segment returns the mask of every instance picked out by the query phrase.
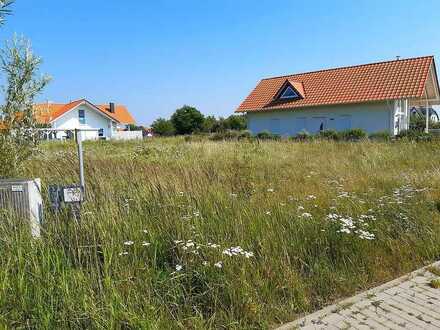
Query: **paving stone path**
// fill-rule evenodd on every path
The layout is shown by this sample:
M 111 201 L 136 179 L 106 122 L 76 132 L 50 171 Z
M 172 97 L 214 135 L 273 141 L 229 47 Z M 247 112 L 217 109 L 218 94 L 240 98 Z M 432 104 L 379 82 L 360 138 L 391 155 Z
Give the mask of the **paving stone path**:
M 440 289 L 431 288 L 431 281 L 440 278 L 440 261 L 430 266 L 426 267 L 400 278 L 325 308 L 317 312 L 280 327 L 279 330 L 296 329 L 399 329 L 440 329 Z

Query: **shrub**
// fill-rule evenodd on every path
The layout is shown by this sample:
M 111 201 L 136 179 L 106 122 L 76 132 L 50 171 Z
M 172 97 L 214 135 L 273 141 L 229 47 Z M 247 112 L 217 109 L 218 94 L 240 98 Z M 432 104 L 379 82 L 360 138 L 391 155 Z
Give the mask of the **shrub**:
M 253 137 L 252 136 L 250 132 L 246 130 L 242 131 L 232 130 L 226 130 L 228 131 L 214 133 L 210 136 L 210 140 L 216 141 L 233 140 L 238 140 L 245 139 Z
M 412 129 L 408 129 L 410 130 L 404 130 L 399 133 L 396 137 L 396 139 L 404 140 L 421 142 L 422 141 L 431 141 L 433 137 L 432 133 L 427 133 L 425 132 Z
M 369 139 L 377 141 L 389 141 L 391 140 L 391 136 L 389 132 L 387 131 L 378 131 L 380 132 L 376 132 L 369 135 Z
M 313 140 L 314 137 L 307 131 L 306 130 L 302 130 L 294 137 L 291 139 L 298 141 L 306 141 Z
M 280 135 L 274 134 L 266 130 L 264 130 L 256 135 L 257 139 L 262 140 L 279 140 L 281 138 Z
M 367 137 L 367 134 L 363 129 L 357 128 L 353 129 L 350 129 L 340 132 L 341 138 L 346 141 L 358 141 Z
M 321 131 L 319 133 L 319 138 L 337 141 L 341 139 L 341 134 L 335 130 L 331 129 L 327 130 Z

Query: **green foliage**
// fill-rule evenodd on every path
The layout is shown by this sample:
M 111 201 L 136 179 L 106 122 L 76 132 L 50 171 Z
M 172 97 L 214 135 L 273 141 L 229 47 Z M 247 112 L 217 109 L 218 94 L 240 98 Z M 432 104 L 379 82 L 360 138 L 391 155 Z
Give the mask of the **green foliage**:
M 252 138 L 252 134 L 248 131 L 244 130 L 245 131 L 230 130 L 226 130 L 228 131 L 219 132 L 215 133 L 210 136 L 210 139 L 214 141 L 231 140 L 251 139 Z
M 1 0 L 0 3 L 0 25 L 3 25 L 5 22 L 6 16 L 11 15 L 12 11 L 10 8 L 10 6 L 16 1 L 12 0 Z
M 213 116 L 208 116 L 204 119 L 202 131 L 206 133 L 216 132 L 217 119 Z
M 376 132 L 369 135 L 369 139 L 373 140 L 374 141 L 389 141 L 391 140 L 391 136 L 389 132 L 387 131 L 378 131 L 380 132 Z
M 161 136 L 171 136 L 175 134 L 175 128 L 173 124 L 170 120 L 168 120 L 161 118 L 156 119 L 151 126 L 153 130 L 154 133 Z
M 329 140 L 337 141 L 341 139 L 341 134 L 335 130 L 331 129 L 327 130 L 325 130 L 320 132 L 319 134 L 319 138 Z
M 279 140 L 281 139 L 280 135 L 274 134 L 266 130 L 259 132 L 256 136 L 256 138 L 260 140 Z
M 240 131 L 248 129 L 247 128 L 247 120 L 245 116 L 243 115 L 231 115 L 225 120 L 224 127 L 227 129 L 232 130 L 236 130 Z
M 294 138 L 293 136 L 293 140 L 300 141 L 308 141 L 313 140 L 314 136 L 310 134 L 310 133 L 305 130 L 302 130 L 302 131 L 298 133 Z
M 432 133 L 428 133 L 414 129 L 409 129 L 411 130 L 404 130 L 399 133 L 396 137 L 396 139 L 402 140 L 415 141 L 420 142 L 427 141 L 431 141 L 433 137 Z
M 362 129 L 358 128 L 353 128 L 355 129 L 351 129 L 345 130 L 340 132 L 342 139 L 346 141 L 358 141 L 366 138 L 367 137 L 367 133 Z
M 418 131 L 421 132 L 425 131 L 426 125 L 426 119 L 424 116 L 418 115 L 411 115 L 410 120 L 410 130 Z M 438 128 L 440 123 L 434 123 L 430 118 L 429 120 L 429 128 Z
M 171 121 L 176 131 L 176 134 L 182 135 L 195 133 L 196 132 L 200 132 L 203 130 L 204 118 L 203 114 L 195 108 L 186 105 L 181 108 L 176 110 L 174 114 L 171 117 Z
M 24 161 L 30 157 L 36 150 L 39 140 L 39 135 L 33 114 L 33 106 L 35 97 L 41 92 L 50 80 L 48 76 L 39 77 L 38 73 L 42 60 L 32 52 L 29 41 L 23 38 L 14 38 L 1 52 L 0 60 L 1 68 L 1 72 L 6 76 L 6 86 L 3 87 L 4 92 L 5 102 L 0 108 L 0 112 L 2 115 L 2 127 L 0 130 L 0 177 L 16 176 L 21 174 Z

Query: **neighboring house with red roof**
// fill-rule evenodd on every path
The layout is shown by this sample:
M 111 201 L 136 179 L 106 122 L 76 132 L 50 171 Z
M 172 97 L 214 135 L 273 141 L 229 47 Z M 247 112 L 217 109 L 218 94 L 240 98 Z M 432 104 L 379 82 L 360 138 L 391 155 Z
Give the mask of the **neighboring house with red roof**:
M 266 130 L 275 134 L 291 136 L 303 131 L 314 134 L 327 129 L 343 130 L 360 127 L 369 133 L 388 131 L 392 136 L 409 127 L 411 111 L 415 106 L 429 108 L 440 103 L 439 84 L 433 55 L 427 56 L 354 66 L 263 79 L 243 102 L 235 112 L 247 114 L 249 130 L 255 134 Z
M 125 106 L 112 103 L 104 105 L 96 105 L 84 99 L 80 99 L 66 104 L 52 103 L 35 104 L 34 109 L 34 114 L 35 118 L 40 125 L 49 127 L 53 129 L 66 131 L 52 132 L 49 134 L 51 138 L 62 139 L 69 136 L 69 131 L 76 129 L 96 129 L 96 131 L 86 131 L 82 133 L 83 139 L 108 139 L 121 138 L 122 134 L 121 131 L 127 130 L 130 124 L 136 124 L 134 119 Z M 136 136 L 132 133 L 126 135 Z

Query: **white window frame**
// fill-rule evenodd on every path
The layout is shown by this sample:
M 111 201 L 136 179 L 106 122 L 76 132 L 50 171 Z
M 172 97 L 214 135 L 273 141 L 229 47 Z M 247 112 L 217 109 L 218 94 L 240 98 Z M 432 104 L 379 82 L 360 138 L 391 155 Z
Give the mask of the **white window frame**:
M 288 85 L 281 94 L 279 98 L 282 99 L 287 99 L 298 98 L 299 96 L 295 90 L 289 85 Z M 285 96 L 286 92 L 290 89 L 291 91 L 294 95 Z
M 85 109 L 78 109 L 78 120 L 80 125 L 86 125 L 86 113 Z M 80 116 L 81 112 L 83 113 L 83 117 Z M 83 119 L 83 122 L 80 120 Z

